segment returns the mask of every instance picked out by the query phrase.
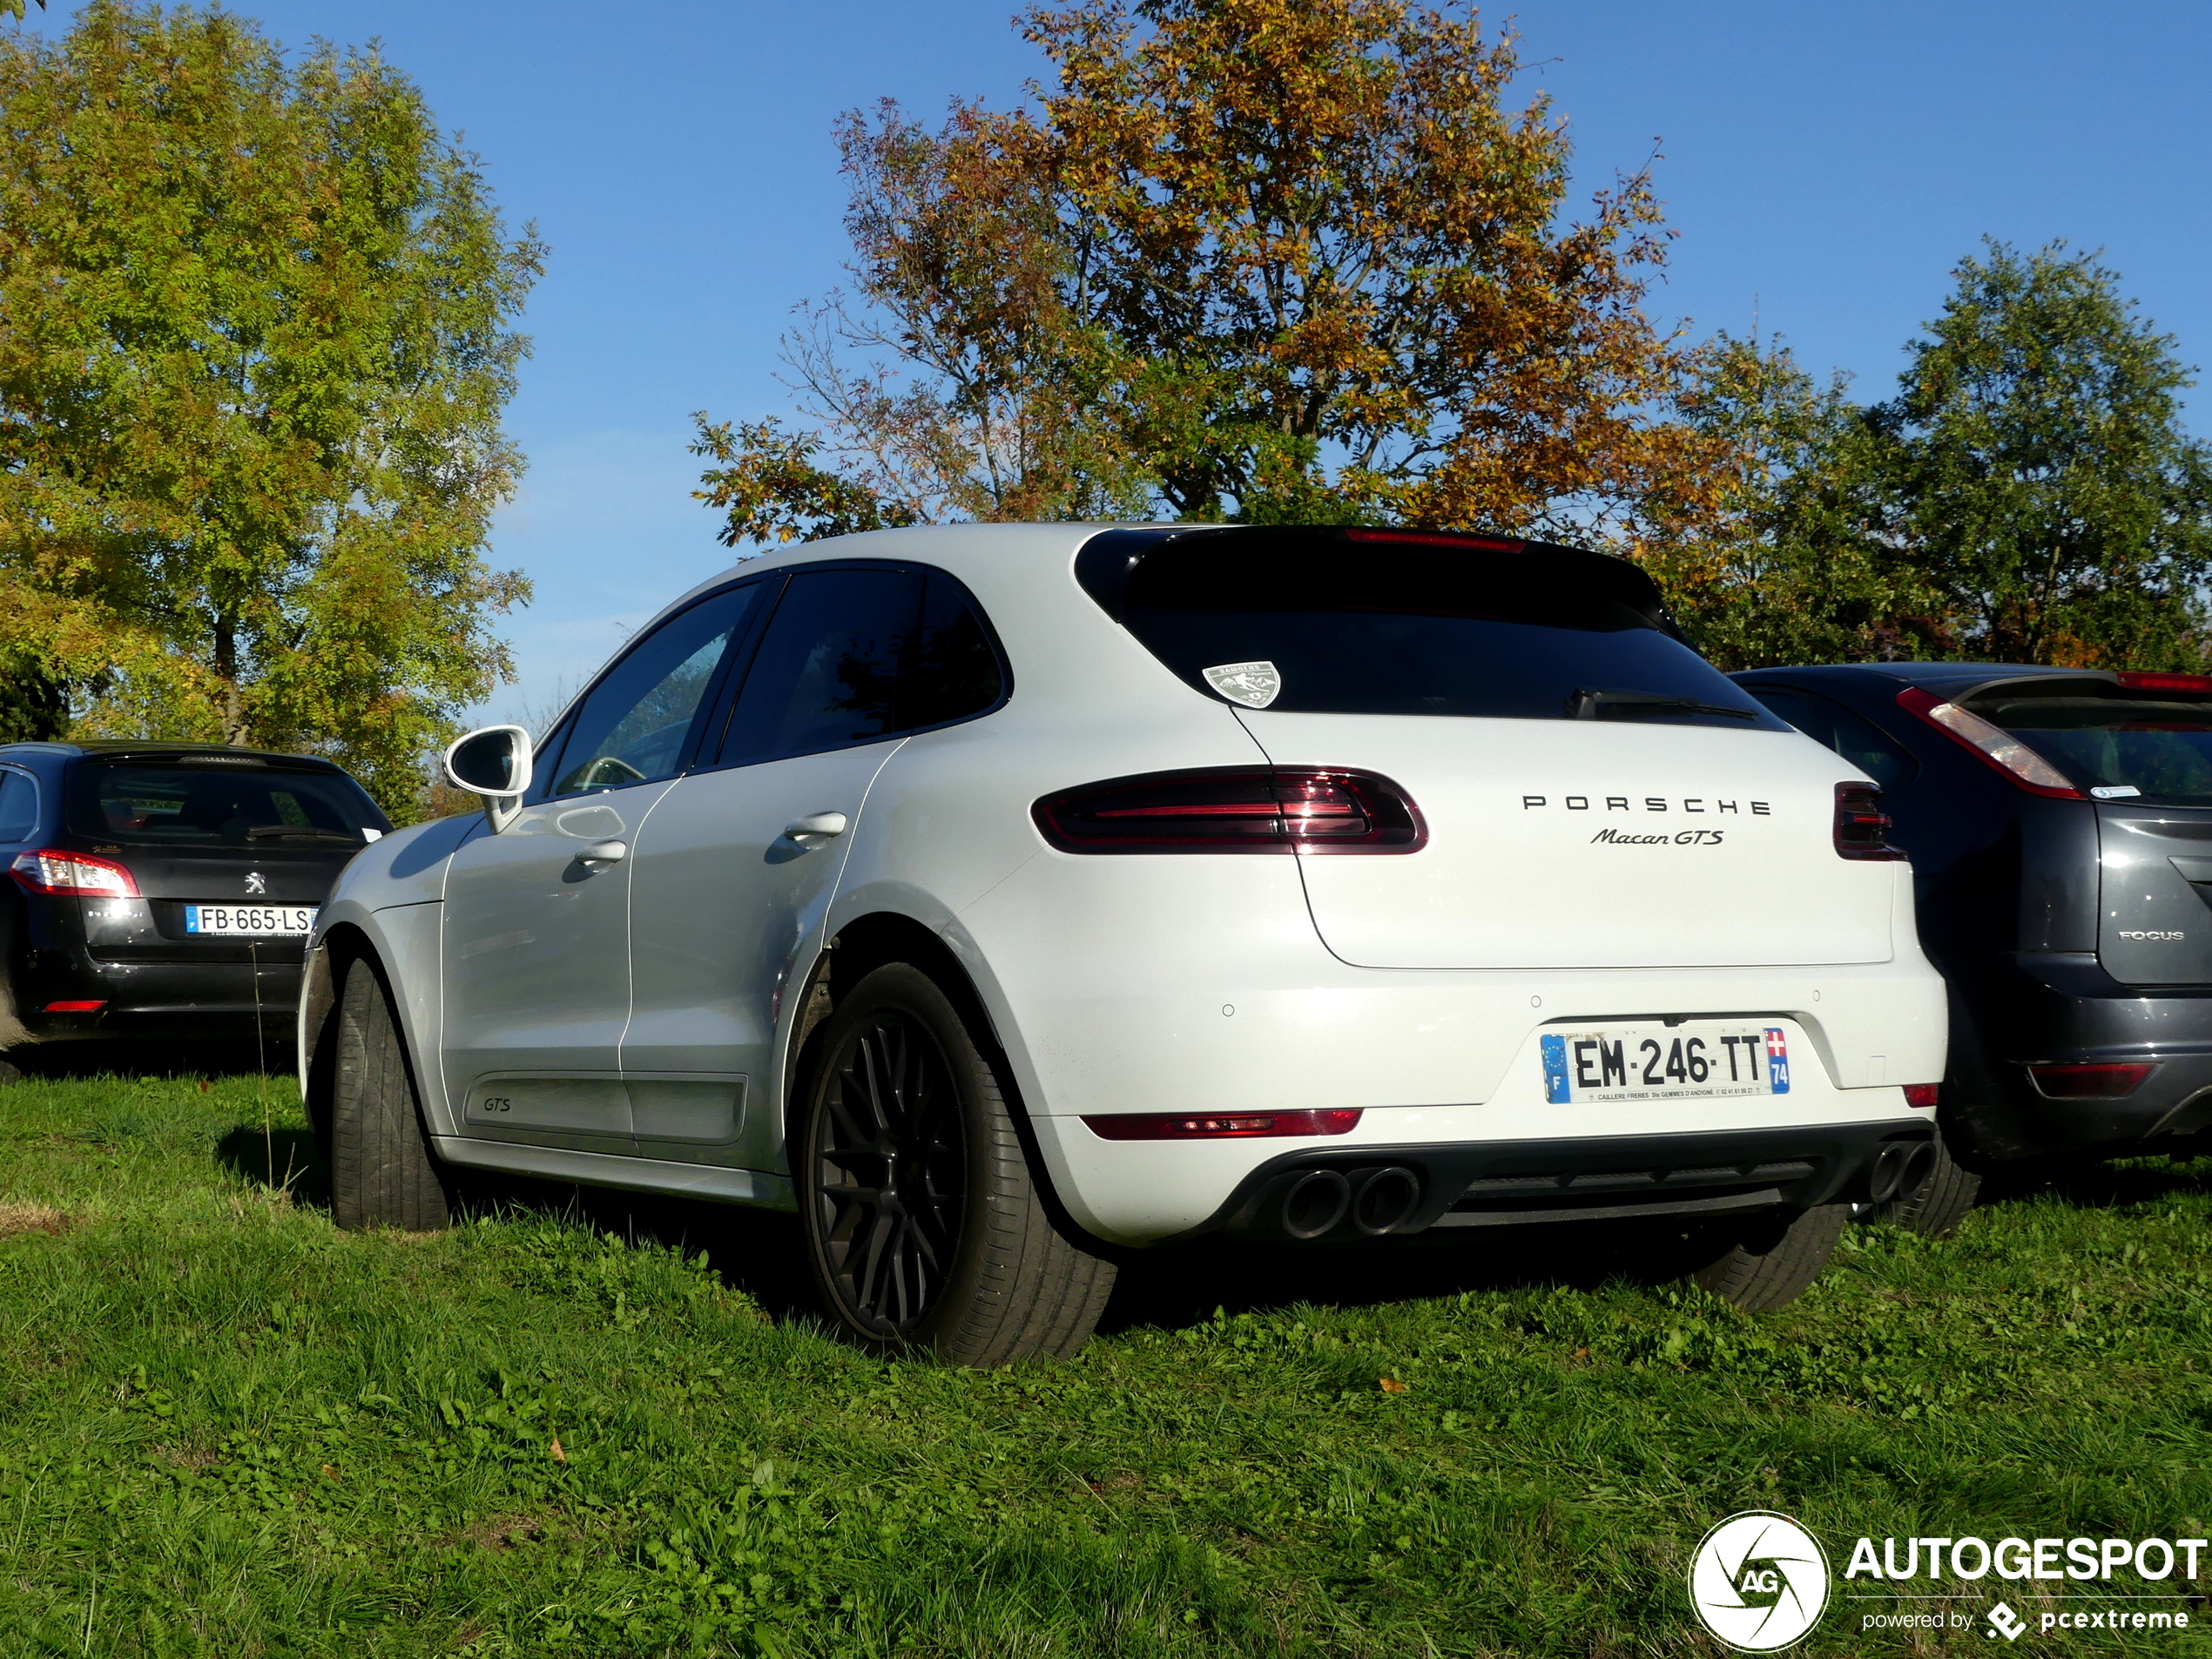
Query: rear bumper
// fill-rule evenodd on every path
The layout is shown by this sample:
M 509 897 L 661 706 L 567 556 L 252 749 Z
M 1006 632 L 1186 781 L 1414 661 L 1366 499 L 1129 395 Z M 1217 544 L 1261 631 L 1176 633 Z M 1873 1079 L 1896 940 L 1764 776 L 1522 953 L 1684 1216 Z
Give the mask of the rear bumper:
M 40 954 L 10 975 L 17 1042 L 54 1042 L 91 1037 L 169 1039 L 196 1036 L 250 1037 L 259 1029 L 273 1040 L 291 1035 L 302 968 L 298 960 L 246 963 L 117 963 L 95 961 L 80 952 Z M 92 1012 L 48 1012 L 53 1003 L 86 1001 L 102 1005 Z
M 2212 1128 L 2212 988 L 2144 990 L 2115 981 L 2091 954 L 2016 955 L 1964 995 L 1945 1098 L 1986 1157 L 2007 1159 L 2077 1150 L 2114 1154 Z M 2064 1062 L 2151 1064 L 2155 1069 L 2131 1095 L 2117 1099 L 2053 1099 L 2034 1085 L 2028 1066 Z
M 1346 1239 L 1458 1228 L 1674 1216 L 1688 1217 L 1867 1200 L 1890 1196 L 1907 1151 L 1932 1146 L 1934 1129 L 1923 1116 L 1876 1122 L 1701 1134 L 1671 1134 L 1298 1150 L 1269 1160 L 1246 1177 L 1220 1210 L 1194 1233 L 1226 1231 L 1269 1238 L 1299 1236 L 1292 1196 L 1312 1171 L 1332 1171 L 1344 1177 L 1352 1198 L 1385 1171 L 1405 1171 L 1416 1185 L 1395 1184 L 1386 1200 L 1365 1212 L 1351 1203 L 1343 1219 L 1312 1236 Z

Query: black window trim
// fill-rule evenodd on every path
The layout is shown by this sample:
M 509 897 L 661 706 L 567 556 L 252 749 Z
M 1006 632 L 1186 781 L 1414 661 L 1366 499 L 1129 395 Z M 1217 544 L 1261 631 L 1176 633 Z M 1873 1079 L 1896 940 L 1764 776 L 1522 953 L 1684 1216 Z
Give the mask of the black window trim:
M 745 573 L 698 594 L 679 608 L 670 610 L 626 644 L 571 700 L 555 722 L 545 746 L 533 751 L 532 784 L 523 802 L 528 807 L 572 797 L 556 794 L 552 786 L 579 713 L 597 690 L 657 632 L 691 610 L 748 585 L 763 586 L 765 601 L 748 614 L 744 627 L 731 642 L 709 683 L 678 754 L 677 766 L 669 777 L 586 792 L 592 798 L 680 778 L 692 771 L 708 730 L 716 729 L 718 703 L 739 661 L 748 665 L 765 622 L 781 596 L 780 571 Z
M 738 671 L 737 651 L 732 654 L 731 668 L 718 688 L 718 703 L 707 722 L 718 758 L 707 763 L 698 759 L 707 748 L 705 731 L 696 736 L 684 775 L 727 771 L 904 739 L 986 718 L 1008 705 L 1015 688 L 1012 665 L 989 614 L 966 583 L 943 568 L 914 560 L 842 557 L 780 567 L 770 575 L 783 578 L 743 645 L 742 671 Z M 974 612 L 996 661 L 1001 678 L 1000 696 L 986 707 L 962 717 L 885 733 L 866 744 L 846 743 L 749 760 L 720 760 L 718 752 L 768 626 L 789 587 L 790 579 L 799 575 L 841 570 L 877 570 L 921 577 L 925 585 L 932 577 L 948 581 Z
M 37 772 L 26 765 L 0 760 L 0 776 L 10 775 L 20 776 L 29 782 L 32 789 L 33 812 L 30 833 L 23 840 L 34 840 L 40 839 L 42 827 L 44 824 L 45 797 L 41 780 Z M 0 842 L 0 845 L 15 845 L 15 842 Z
M 1757 699 L 1760 690 L 1772 689 L 1814 698 L 1855 716 L 1887 739 L 1914 765 L 1914 776 L 1902 787 L 1917 781 L 1930 763 L 1916 740 L 1919 735 L 1827 689 L 1801 682 L 1759 678 L 1755 680 L 1730 676 L 1734 682 Z

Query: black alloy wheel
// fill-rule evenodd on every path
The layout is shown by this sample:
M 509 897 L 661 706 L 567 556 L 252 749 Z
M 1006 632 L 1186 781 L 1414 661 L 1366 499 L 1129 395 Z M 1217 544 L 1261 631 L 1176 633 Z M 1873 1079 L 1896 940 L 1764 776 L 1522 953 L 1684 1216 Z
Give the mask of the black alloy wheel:
M 811 1051 L 792 1163 L 810 1274 L 826 1310 L 847 1339 L 874 1351 L 922 1350 L 954 1363 L 982 1366 L 1075 1353 L 1093 1332 L 1114 1283 L 1115 1266 L 1052 1211 L 1031 1168 L 1004 1080 L 1004 1058 L 929 974 L 909 963 L 879 966 L 840 997 Z
M 877 1009 L 846 1035 L 834 1054 L 817 1121 L 815 1144 L 817 1226 L 841 1310 L 869 1332 L 888 1339 L 909 1337 L 942 1293 L 952 1270 L 965 1205 L 965 1147 L 955 1089 L 946 1057 L 930 1033 L 902 1008 Z

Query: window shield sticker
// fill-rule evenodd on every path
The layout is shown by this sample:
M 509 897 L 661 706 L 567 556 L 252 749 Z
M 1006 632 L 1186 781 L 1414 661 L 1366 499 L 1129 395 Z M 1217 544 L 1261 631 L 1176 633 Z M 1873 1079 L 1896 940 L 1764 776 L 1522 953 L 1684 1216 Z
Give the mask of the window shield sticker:
M 1276 700 L 1282 689 L 1282 677 L 1272 661 L 1259 660 L 1204 667 L 1201 671 L 1205 681 L 1221 696 L 1242 705 L 1257 709 L 1265 708 Z

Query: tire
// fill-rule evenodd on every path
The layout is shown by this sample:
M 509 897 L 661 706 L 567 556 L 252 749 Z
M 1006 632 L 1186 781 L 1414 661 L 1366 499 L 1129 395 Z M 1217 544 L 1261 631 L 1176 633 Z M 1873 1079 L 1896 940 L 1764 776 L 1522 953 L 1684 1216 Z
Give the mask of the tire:
M 1797 1212 L 1780 1212 L 1764 1217 L 1744 1226 L 1710 1236 L 1716 1243 L 1725 1242 L 1726 1248 L 1691 1275 L 1696 1284 L 1744 1312 L 1766 1312 L 1788 1304 L 1812 1283 L 1831 1258 L 1850 1217 L 1849 1204 L 1827 1204 Z
M 979 1048 L 954 1004 L 925 972 L 896 962 L 869 972 L 830 1015 L 804 1099 L 794 1160 L 810 1276 L 828 1316 L 848 1339 L 873 1351 L 925 1350 L 951 1363 L 990 1367 L 1030 1358 L 1069 1358 L 1085 1343 L 1102 1313 L 1116 1270 L 1070 1239 L 1046 1208 L 1032 1177 L 994 1060 Z
M 1935 1143 L 1936 1162 L 1929 1177 L 1912 1194 L 1898 1196 L 1880 1205 L 1873 1206 L 1864 1218 L 1872 1223 L 1896 1225 L 1932 1238 L 1950 1236 L 1977 1203 L 1982 1177 L 1956 1162 L 1945 1138 L 1939 1133 Z
M 386 1227 L 416 1232 L 442 1230 L 450 1224 L 450 1198 L 428 1143 L 405 1049 L 387 988 L 371 959 L 361 957 L 349 966 L 340 1002 L 337 1059 L 330 1116 L 333 1213 L 338 1226 L 349 1231 Z

